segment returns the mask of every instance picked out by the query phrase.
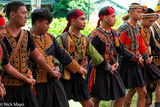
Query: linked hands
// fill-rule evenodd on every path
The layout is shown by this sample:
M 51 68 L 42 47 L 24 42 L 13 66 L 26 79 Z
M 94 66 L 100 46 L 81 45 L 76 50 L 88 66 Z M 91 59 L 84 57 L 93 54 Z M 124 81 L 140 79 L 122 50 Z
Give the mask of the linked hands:
M 112 74 L 117 71 L 119 64 L 117 61 L 116 63 L 115 63 L 112 65 L 110 66 L 112 67 L 110 73 L 112 73 Z
M 79 72 L 77 73 L 81 73 L 79 74 L 83 75 L 87 74 L 87 70 L 81 66 Z

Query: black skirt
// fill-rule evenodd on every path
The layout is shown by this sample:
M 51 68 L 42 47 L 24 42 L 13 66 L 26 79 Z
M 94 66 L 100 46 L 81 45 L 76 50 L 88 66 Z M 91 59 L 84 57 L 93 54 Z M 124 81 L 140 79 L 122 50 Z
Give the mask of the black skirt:
M 65 89 L 65 91 L 67 95 L 68 100 L 73 99 L 74 101 L 78 101 L 87 100 L 91 98 L 89 91 L 84 79 L 82 77 L 78 79 L 72 79 L 68 80 L 62 79 L 61 80 Z
M 95 73 L 96 71 L 95 75 L 96 74 L 93 81 L 91 89 L 91 96 L 100 100 L 104 100 L 106 101 L 111 100 L 115 100 L 117 99 L 125 96 L 125 87 L 121 78 L 118 72 L 116 72 L 113 74 L 111 74 L 111 73 L 104 70 L 96 70 Z
M 124 84 L 127 89 L 139 87 L 141 87 L 145 86 L 144 80 L 143 77 L 142 70 L 141 66 L 137 63 L 128 61 L 127 59 L 123 60 L 122 59 L 121 65 L 119 70 L 119 74 L 120 74 Z
M 143 75 L 145 83 L 146 86 L 151 83 L 158 80 L 159 78 L 160 80 L 160 69 L 154 64 L 152 63 L 148 65 L 145 64 L 143 70 Z
M 29 85 L 26 85 L 22 86 L 8 86 L 4 87 L 6 88 L 6 96 L 4 97 L 4 101 L 3 106 L 8 106 L 10 107 L 15 106 L 30 107 L 39 107 L 37 99 L 35 95 Z
M 37 83 L 35 86 L 36 94 L 40 107 L 69 107 L 69 102 L 68 104 L 67 96 L 66 96 L 64 88 L 60 80 L 56 80 L 53 78 L 47 81 L 49 82 L 46 83 Z

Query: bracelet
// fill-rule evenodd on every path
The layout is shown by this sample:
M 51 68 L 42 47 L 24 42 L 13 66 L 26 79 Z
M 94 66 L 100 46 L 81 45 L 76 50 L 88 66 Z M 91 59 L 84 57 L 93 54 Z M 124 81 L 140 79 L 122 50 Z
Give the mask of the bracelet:
M 112 66 L 109 64 L 107 64 L 107 68 L 106 69 L 107 71 L 111 71 L 112 70 Z
M 59 66 L 55 66 L 54 69 L 55 70 L 59 72 L 60 72 L 60 67 Z

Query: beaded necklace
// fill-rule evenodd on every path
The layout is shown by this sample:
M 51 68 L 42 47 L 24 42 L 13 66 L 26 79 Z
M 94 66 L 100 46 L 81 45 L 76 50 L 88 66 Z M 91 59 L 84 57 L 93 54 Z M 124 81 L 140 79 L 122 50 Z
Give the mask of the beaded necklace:
M 136 38 L 134 35 L 135 32 L 135 35 L 139 35 L 140 31 L 139 27 L 137 25 L 133 28 L 136 29 L 136 33 L 135 31 L 133 34 L 132 25 L 130 22 L 126 22 L 128 23 L 131 36 L 131 46 L 130 44 L 131 51 L 135 53 L 136 54 L 137 54 L 136 51 L 136 46 L 138 45 L 136 40 L 136 43 L 134 43 L 134 42 Z
M 117 58 L 114 57 L 115 54 L 115 57 L 117 53 L 116 50 L 115 51 L 113 44 L 112 46 L 114 39 L 112 35 L 112 33 L 110 29 L 108 30 L 104 29 L 101 25 L 100 29 L 106 33 L 108 35 L 104 35 L 104 38 L 102 35 L 101 37 L 105 43 L 105 54 L 104 55 L 106 60 L 109 62 L 112 60 L 111 64 L 112 63 L 113 63 L 117 61 Z
M 78 58 L 79 54 L 81 54 L 82 53 L 84 58 L 85 54 L 84 51 L 85 49 L 84 48 L 83 39 L 80 33 L 78 36 L 75 36 L 75 35 L 70 29 L 69 34 L 71 39 L 71 43 L 72 42 L 74 46 L 74 52 L 75 56 L 74 60 L 75 58 L 78 62 Z
M 46 38 L 43 39 L 44 36 L 43 35 L 41 36 L 37 36 L 35 33 L 31 32 L 32 37 L 35 38 L 34 40 L 42 50 L 45 50 L 46 49 L 46 45 L 47 41 Z

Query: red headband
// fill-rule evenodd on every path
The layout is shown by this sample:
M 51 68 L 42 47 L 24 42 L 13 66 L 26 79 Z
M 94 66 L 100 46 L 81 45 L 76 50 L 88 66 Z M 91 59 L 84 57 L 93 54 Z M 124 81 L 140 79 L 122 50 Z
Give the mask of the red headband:
M 71 21 L 72 19 L 76 19 L 78 17 L 84 15 L 84 14 L 81 10 L 77 9 L 77 15 L 79 16 L 71 16 L 68 20 L 67 26 L 66 27 L 63 31 L 63 33 L 69 30 L 69 28 L 71 25 Z
M 108 7 L 109 14 L 105 14 L 101 16 L 100 17 L 97 23 L 97 27 L 101 26 L 100 25 L 100 22 L 102 18 L 106 15 L 109 16 L 107 15 L 111 15 L 115 13 L 114 9 L 112 7 Z
M 5 25 L 5 21 L 3 17 L 0 17 L 0 26 L 4 26 Z

